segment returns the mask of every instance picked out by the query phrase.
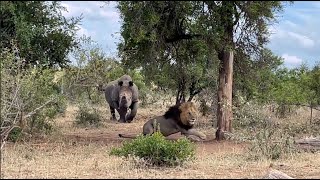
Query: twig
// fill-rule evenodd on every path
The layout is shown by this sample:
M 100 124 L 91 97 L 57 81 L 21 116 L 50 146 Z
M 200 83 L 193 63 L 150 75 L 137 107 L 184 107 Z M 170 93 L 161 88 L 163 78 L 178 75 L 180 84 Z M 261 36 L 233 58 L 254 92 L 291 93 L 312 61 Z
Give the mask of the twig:
M 10 127 L 9 127 L 5 130 L 3 130 L 5 131 L 1 133 L 1 141 L 5 139 L 6 139 L 6 138 L 10 132 L 13 128 L 17 127 L 19 126 L 14 125 Z
M 3 131 L 5 132 L 1 132 L 1 138 L 0 136 L 1 144 L 1 150 L 4 147 L 5 141 L 7 138 L 9 134 L 12 130 L 13 128 L 18 127 L 20 127 L 15 125 L 16 123 L 17 116 L 20 114 L 18 112 L 17 115 L 11 126 L 10 126 L 5 130 Z M 22 119 L 25 119 L 31 116 L 51 102 L 57 98 L 54 98 L 46 102 L 42 105 L 39 107 L 33 110 L 33 111 L 22 117 Z M 6 127 L 0 127 L 3 129 Z
M 54 100 L 56 99 L 54 98 L 50 100 L 45 103 L 31 112 L 24 116 L 23 115 L 23 119 L 25 119 L 31 116 L 37 112 L 37 111 L 41 109 L 49 103 L 53 101 Z
M 6 142 L 6 140 L 9 134 L 12 130 L 14 128 L 19 126 L 14 126 L 16 125 L 13 126 L 8 128 L 8 129 L 1 133 L 1 138 L 0 136 L 1 143 L 1 145 L 0 149 L 2 150 Z
M 83 84 L 73 84 L 73 86 L 77 86 L 90 87 L 97 87 L 97 85 Z

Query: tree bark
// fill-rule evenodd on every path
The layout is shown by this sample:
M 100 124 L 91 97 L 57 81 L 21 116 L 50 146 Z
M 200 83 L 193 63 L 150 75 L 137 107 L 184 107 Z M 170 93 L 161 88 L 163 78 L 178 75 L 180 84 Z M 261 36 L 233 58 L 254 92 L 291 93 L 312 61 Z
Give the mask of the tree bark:
M 233 61 L 234 57 L 233 50 L 234 52 L 233 31 L 234 21 L 233 17 L 236 8 L 234 2 L 230 1 L 222 1 L 222 7 L 218 11 L 221 16 L 220 23 L 224 30 L 222 45 L 218 50 L 218 57 L 220 61 L 219 72 L 219 80 L 218 95 L 217 120 L 217 124 L 216 139 L 221 140 L 225 139 L 225 132 L 231 132 L 231 122 L 233 117 L 232 112 L 232 93 L 233 71 Z
M 179 104 L 185 102 L 185 95 L 186 87 L 185 83 L 186 83 L 183 77 L 182 80 L 179 81 L 178 85 L 178 89 L 176 99 L 176 104 Z
M 310 124 L 312 124 L 312 118 L 313 114 L 312 109 L 312 103 L 310 106 L 311 113 L 310 116 Z
M 232 50 L 228 50 L 230 51 L 222 51 L 223 55 L 221 59 L 220 58 L 219 79 L 218 98 L 217 119 L 217 125 L 216 138 L 217 140 L 221 140 L 225 139 L 225 132 L 231 132 L 231 124 L 233 116 L 232 111 L 232 93 L 233 71 L 233 63 L 234 55 Z
M 189 102 L 193 100 L 191 99 L 193 99 L 195 95 L 199 94 L 202 90 L 204 88 L 200 87 L 196 88 L 196 86 L 197 82 L 195 80 L 193 76 L 191 84 L 189 88 L 189 95 L 190 95 L 187 101 Z

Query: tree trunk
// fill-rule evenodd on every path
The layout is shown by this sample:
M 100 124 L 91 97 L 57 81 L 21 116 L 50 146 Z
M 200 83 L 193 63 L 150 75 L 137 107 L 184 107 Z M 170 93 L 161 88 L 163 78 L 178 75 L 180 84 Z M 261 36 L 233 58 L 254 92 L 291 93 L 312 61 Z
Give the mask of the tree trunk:
M 86 89 L 88 96 L 89 100 L 92 100 L 90 93 L 89 87 L 86 88 Z
M 189 88 L 189 95 L 190 95 L 187 101 L 189 102 L 193 100 L 191 99 L 193 99 L 195 95 L 199 94 L 202 90 L 204 88 L 200 87 L 196 88 L 196 86 L 197 82 L 195 80 L 193 76 L 192 78 L 192 82 Z
M 191 94 L 188 99 L 187 101 L 189 102 L 193 101 L 192 100 L 195 95 L 193 94 Z
M 178 92 L 176 98 L 176 104 L 180 104 L 184 102 L 185 102 L 185 96 L 183 90 L 179 89 L 178 88 Z
M 185 95 L 186 87 L 184 78 L 181 78 L 183 79 L 179 81 L 178 85 L 178 89 L 176 99 L 176 104 L 179 104 L 185 102 Z
M 312 109 L 312 103 L 310 106 L 311 113 L 310 118 L 310 124 L 312 124 L 312 118 L 313 114 Z
M 189 97 L 187 101 L 189 102 L 192 101 L 192 100 L 195 96 L 196 95 L 200 93 L 202 91 L 200 90 L 196 91 L 191 92 Z
M 231 122 L 233 117 L 232 110 L 232 93 L 233 71 L 233 61 L 234 55 L 232 50 L 228 50 L 230 51 L 224 51 L 223 54 L 222 58 L 220 59 L 219 78 L 218 98 L 217 119 L 217 125 L 216 138 L 217 140 L 221 140 L 225 139 L 225 132 L 231 132 Z

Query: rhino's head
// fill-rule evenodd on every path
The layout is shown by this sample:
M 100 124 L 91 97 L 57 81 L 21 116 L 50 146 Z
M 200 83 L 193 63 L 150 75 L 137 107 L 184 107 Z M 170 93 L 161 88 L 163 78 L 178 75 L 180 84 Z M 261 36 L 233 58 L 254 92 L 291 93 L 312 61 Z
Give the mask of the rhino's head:
M 128 108 L 132 103 L 132 95 L 133 95 L 132 91 L 133 81 L 131 80 L 121 80 L 117 82 L 120 87 L 119 96 L 119 105 L 120 109 L 121 107 Z

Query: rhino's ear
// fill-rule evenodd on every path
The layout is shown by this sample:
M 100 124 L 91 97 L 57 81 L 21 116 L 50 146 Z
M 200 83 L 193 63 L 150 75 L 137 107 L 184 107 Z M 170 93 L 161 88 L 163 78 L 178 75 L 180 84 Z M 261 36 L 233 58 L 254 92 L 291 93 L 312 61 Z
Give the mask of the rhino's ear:
M 129 86 L 133 86 L 133 81 L 129 81 Z
M 124 85 L 123 84 L 123 81 L 119 81 L 118 84 L 120 86 Z

